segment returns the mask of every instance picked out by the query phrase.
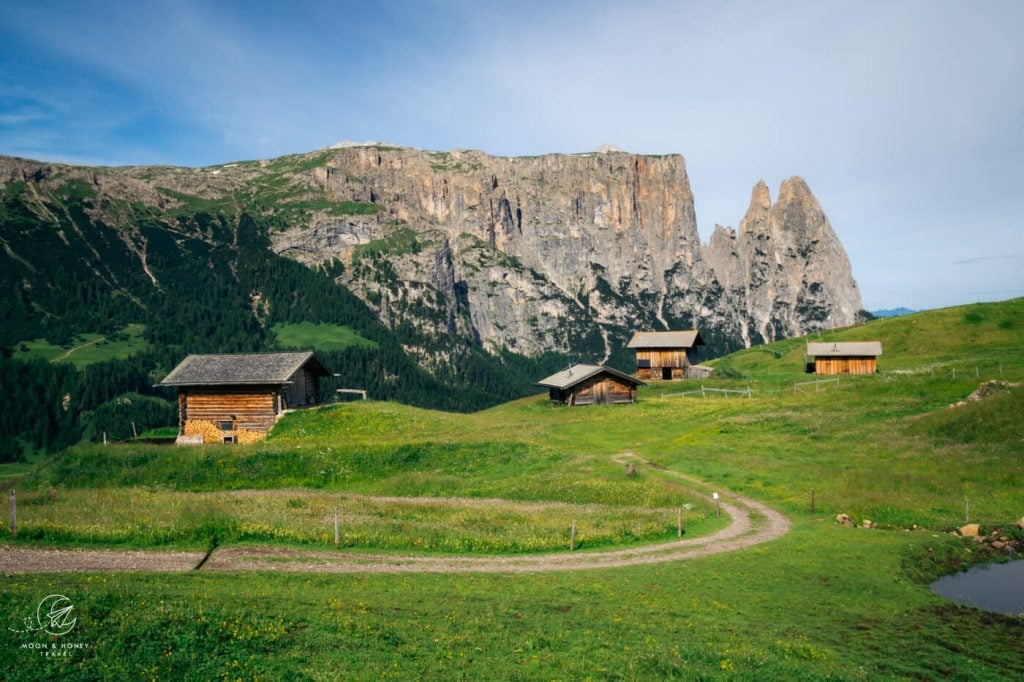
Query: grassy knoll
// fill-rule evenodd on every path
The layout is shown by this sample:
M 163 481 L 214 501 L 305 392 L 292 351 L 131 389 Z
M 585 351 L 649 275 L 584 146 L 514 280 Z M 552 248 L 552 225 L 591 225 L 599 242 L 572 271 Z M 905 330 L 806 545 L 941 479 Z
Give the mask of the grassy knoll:
M 13 357 L 20 360 L 27 360 L 38 358 L 53 362 L 69 362 L 80 369 L 94 363 L 117 359 L 122 359 L 146 349 L 148 345 L 143 336 L 145 325 L 131 323 L 110 337 L 99 334 L 81 334 L 74 337 L 70 343 L 64 346 L 54 345 L 43 339 L 38 339 L 21 342 L 13 348 Z
M 659 510 L 678 506 L 686 495 L 648 469 L 629 479 L 610 456 L 627 451 L 767 502 L 791 516 L 794 530 L 779 540 L 740 552 L 654 566 L 540 575 L 129 575 L 5 577 L 0 584 L 0 612 L 27 615 L 41 597 L 56 591 L 73 599 L 81 622 L 75 636 L 92 646 L 56 663 L 19 647 L 30 636 L 0 629 L 0 677 L 34 679 L 43 664 L 55 676 L 343 679 L 395 678 L 498 679 L 1020 679 L 1024 674 L 1024 621 L 950 605 L 932 594 L 921 581 L 982 553 L 942 532 L 963 522 L 963 499 L 985 528 L 1024 516 L 1024 387 L 996 389 L 984 400 L 949 409 L 987 380 L 1024 381 L 1024 300 L 926 312 L 821 335 L 826 340 L 882 340 L 885 350 L 877 377 L 843 377 L 839 385 L 801 391 L 803 340 L 793 340 L 719 359 L 720 377 L 705 386 L 752 389 L 752 398 L 677 396 L 700 382 L 645 387 L 638 405 L 559 409 L 537 396 L 466 416 L 363 401 L 289 415 L 265 443 L 250 447 L 163 448 L 142 444 L 78 447 L 42 464 L 18 486 L 27 525 L 35 508 L 58 521 L 76 510 L 124 508 L 104 532 L 137 523 L 126 544 L 159 544 L 141 537 L 181 504 L 179 527 L 198 526 L 193 542 L 223 531 L 229 514 L 239 541 L 241 524 L 263 519 L 270 529 L 294 526 L 320 543 L 325 512 L 340 502 L 358 525 L 393 538 L 432 537 L 431 550 L 473 550 L 522 551 L 532 532 L 558 531 L 568 504 L 580 519 L 591 504 L 595 525 L 617 532 L 606 511 L 642 526 L 653 512 L 652 535 L 608 537 L 608 545 L 658 537 Z M 499 498 L 538 505 L 445 510 L 424 501 L 374 502 L 360 496 Z M 880 529 L 845 529 L 832 521 L 838 511 L 879 522 Z M 46 535 L 18 542 L 82 543 L 81 533 L 72 540 Z M 359 547 L 388 547 L 380 537 L 352 543 Z M 487 524 L 507 525 L 514 535 L 501 538 Z M 694 499 L 697 520 L 709 510 Z M 808 508 L 812 488 L 818 509 Z
M 376 348 L 378 344 L 374 341 L 362 337 L 351 328 L 346 326 L 327 324 L 316 324 L 308 322 L 293 324 L 280 324 L 273 327 L 279 346 L 286 348 L 313 349 L 323 351 L 332 351 L 341 350 L 353 346 L 360 346 L 370 348 Z

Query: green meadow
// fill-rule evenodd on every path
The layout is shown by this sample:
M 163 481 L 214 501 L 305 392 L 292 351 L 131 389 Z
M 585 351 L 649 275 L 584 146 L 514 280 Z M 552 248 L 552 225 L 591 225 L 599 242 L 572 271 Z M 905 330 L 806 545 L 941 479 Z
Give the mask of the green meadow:
M 312 349 L 323 351 L 338 351 L 353 346 L 360 346 L 370 348 L 377 348 L 377 342 L 362 337 L 350 327 L 323 323 L 304 322 L 300 323 L 275 325 L 273 329 L 279 345 L 285 348 Z
M 628 452 L 721 489 L 744 493 L 787 514 L 794 528 L 779 540 L 735 552 L 649 566 L 540 574 L 322 574 L 250 573 L 9 575 L 0 579 L 0 611 L 16 624 L 48 593 L 68 595 L 80 619 L 74 637 L 90 646 L 53 661 L 21 646 L 33 636 L 0 629 L 0 675 L 7 679 L 133 677 L 160 679 L 666 679 L 811 680 L 916 679 L 1013 680 L 1024 678 L 1024 620 L 952 605 L 930 593 L 926 581 L 992 556 L 983 546 L 948 533 L 969 519 L 1024 539 L 1011 525 L 1024 514 L 1024 385 L 1024 343 L 1024 299 L 922 312 L 812 336 L 810 341 L 882 340 L 879 374 L 817 383 L 803 371 L 805 338 L 789 340 L 718 359 L 716 379 L 647 386 L 635 406 L 555 407 L 538 395 L 467 416 L 363 400 L 289 415 L 261 445 L 178 448 L 142 444 L 78 446 L 35 465 L 18 484 L 20 546 L 200 547 L 252 543 L 328 548 L 331 510 L 343 509 L 346 549 L 468 555 L 564 550 L 566 519 L 579 521 L 585 550 L 672 539 L 675 509 L 687 504 L 687 531 L 700 536 L 722 527 L 708 503 L 648 466 L 631 478 L 613 457 Z M 874 529 L 840 527 L 834 520 L 839 512 L 877 523 Z M 967 400 L 984 382 L 993 382 L 980 400 Z
M 52 344 L 42 338 L 22 342 L 13 347 L 13 358 L 21 360 L 28 360 L 36 358 L 52 362 L 68 362 L 80 369 L 94 363 L 117 359 L 123 359 L 147 349 L 148 345 L 143 336 L 145 325 L 139 324 L 130 324 L 108 337 L 101 334 L 78 334 L 67 345 L 61 346 Z

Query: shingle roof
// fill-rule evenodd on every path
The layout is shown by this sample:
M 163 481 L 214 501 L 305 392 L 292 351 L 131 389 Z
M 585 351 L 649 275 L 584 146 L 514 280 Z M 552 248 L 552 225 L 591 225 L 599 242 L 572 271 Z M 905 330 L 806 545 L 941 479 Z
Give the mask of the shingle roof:
M 687 330 L 685 331 L 641 332 L 635 332 L 626 348 L 691 348 L 695 346 L 705 345 L 697 330 Z
M 322 376 L 330 374 L 311 351 L 299 352 L 189 355 L 165 377 L 159 386 L 245 385 L 285 384 L 298 369 L 309 363 L 311 371 Z
M 807 343 L 806 355 L 816 357 L 841 356 L 864 357 L 882 355 L 882 345 L 880 341 L 871 341 L 867 342 L 829 342 Z
M 620 371 L 601 365 L 577 364 L 552 375 L 538 382 L 537 385 L 561 389 L 567 389 L 585 380 L 604 372 L 635 385 L 647 385 L 642 381 Z

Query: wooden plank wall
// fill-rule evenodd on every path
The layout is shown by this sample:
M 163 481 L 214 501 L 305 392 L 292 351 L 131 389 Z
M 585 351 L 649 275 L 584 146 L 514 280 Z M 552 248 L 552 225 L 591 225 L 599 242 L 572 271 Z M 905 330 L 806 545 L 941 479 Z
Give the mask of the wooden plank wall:
M 638 368 L 635 375 L 640 379 L 658 381 L 663 380 L 662 366 L 655 368 Z M 686 378 L 686 369 L 679 367 L 672 367 L 672 380 Z
M 646 360 L 650 362 L 651 369 L 666 367 L 683 368 L 689 364 L 688 355 L 685 349 L 637 349 L 636 354 L 637 361 Z M 657 377 L 661 378 L 660 372 L 657 372 Z
M 583 382 L 575 387 L 572 404 L 581 405 L 604 403 L 630 403 L 635 402 L 635 388 L 629 384 L 611 376 L 597 376 Z
M 313 405 L 318 402 L 319 383 L 318 377 L 304 367 L 296 371 L 289 379 L 291 385 L 284 386 L 282 392 L 286 408 L 292 408 Z
M 234 414 L 235 428 L 268 431 L 274 425 L 278 412 L 278 399 L 277 390 L 273 387 L 263 387 L 243 388 L 235 386 L 223 389 L 209 388 L 185 388 L 185 413 L 182 420 L 199 420 L 215 422 L 231 420 Z
M 873 357 L 854 357 L 839 356 L 835 357 L 815 357 L 815 373 L 821 375 L 832 375 L 847 374 L 858 375 L 873 374 L 877 372 L 877 359 Z

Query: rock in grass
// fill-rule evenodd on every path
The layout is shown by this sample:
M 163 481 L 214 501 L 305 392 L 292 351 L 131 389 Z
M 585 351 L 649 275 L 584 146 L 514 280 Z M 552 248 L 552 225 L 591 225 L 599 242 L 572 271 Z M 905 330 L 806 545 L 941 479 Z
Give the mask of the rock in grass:
M 1024 517 L 1020 518 L 1022 519 L 1017 520 L 1015 524 L 1017 528 L 1024 530 Z
M 862 522 L 862 527 L 870 529 L 875 527 L 875 524 L 869 519 L 864 519 Z
M 836 523 L 842 525 L 849 527 L 853 527 L 854 525 L 852 518 L 846 514 L 838 514 L 836 517 Z
M 959 529 L 959 532 L 962 537 L 977 537 L 979 533 L 980 529 L 980 525 L 975 523 L 973 524 L 967 524 L 963 526 Z

